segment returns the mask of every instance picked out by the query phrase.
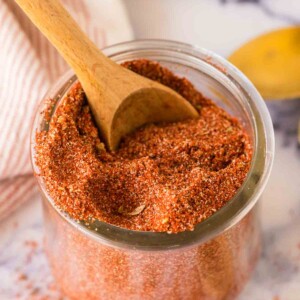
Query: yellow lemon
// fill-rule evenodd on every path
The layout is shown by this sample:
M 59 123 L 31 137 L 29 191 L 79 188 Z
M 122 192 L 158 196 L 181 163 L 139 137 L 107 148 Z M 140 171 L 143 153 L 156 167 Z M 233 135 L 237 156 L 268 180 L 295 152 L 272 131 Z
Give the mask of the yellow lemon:
M 278 99 L 290 99 L 300 97 L 300 26 L 295 26 L 272 31 L 252 40 L 244 45 L 232 54 L 229 58 L 230 61 L 247 75 L 257 88 L 265 99 L 275 100 Z

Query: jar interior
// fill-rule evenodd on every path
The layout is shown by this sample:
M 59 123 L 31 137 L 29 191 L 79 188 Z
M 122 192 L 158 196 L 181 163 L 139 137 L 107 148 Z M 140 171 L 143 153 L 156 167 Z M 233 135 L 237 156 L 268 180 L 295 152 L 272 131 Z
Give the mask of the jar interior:
M 128 49 L 123 51 L 107 52 L 108 56 L 118 63 L 141 58 L 157 61 L 163 66 L 167 68 L 180 77 L 185 77 L 206 97 L 210 99 L 240 121 L 251 139 L 253 144 L 255 165 L 251 169 L 243 185 L 231 201 L 209 218 L 196 226 L 194 231 L 190 231 L 174 234 L 134 231 L 124 229 L 98 221 L 91 224 L 83 222 L 78 223 L 73 220 L 64 212 L 58 213 L 79 230 L 94 239 L 98 239 L 102 243 L 124 248 L 134 248 L 150 250 L 163 250 L 178 248 L 206 241 L 215 235 L 231 227 L 245 216 L 255 204 L 256 200 L 253 195 L 257 194 L 258 188 L 257 184 L 264 173 L 266 145 L 265 130 L 259 111 L 255 106 L 250 107 L 251 97 L 237 81 L 227 71 L 223 65 L 216 66 L 213 57 L 200 58 L 178 50 L 157 48 L 147 49 Z M 52 110 L 52 114 L 61 100 L 76 81 L 76 77 L 70 71 L 53 87 L 49 94 L 51 98 L 57 100 Z M 48 123 L 44 121 L 42 117 L 38 116 L 35 122 L 39 130 L 47 130 Z M 42 182 L 40 182 L 42 190 L 53 205 L 53 201 L 47 193 Z M 39 111 L 44 111 L 42 106 Z M 263 155 L 259 156 L 258 151 Z

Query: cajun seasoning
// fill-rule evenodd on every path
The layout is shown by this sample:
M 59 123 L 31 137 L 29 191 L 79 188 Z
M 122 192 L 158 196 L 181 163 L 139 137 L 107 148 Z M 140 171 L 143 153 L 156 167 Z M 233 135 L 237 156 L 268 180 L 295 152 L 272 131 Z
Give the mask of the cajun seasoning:
M 234 300 L 250 276 L 260 253 L 260 233 L 257 209 L 252 209 L 240 222 L 226 231 L 205 243 L 198 244 L 191 247 L 165 251 L 138 250 L 123 248 L 117 248 L 90 237 L 79 230 L 74 226 L 65 221 L 53 208 L 47 199 L 44 199 L 45 225 L 46 234 L 45 244 L 48 257 L 57 285 L 69 300 L 97 300 L 101 299 L 112 300 Z
M 231 199 L 242 184 L 249 170 L 252 153 L 250 140 L 238 120 L 234 118 L 200 93 L 187 79 L 178 77 L 157 63 L 146 60 L 137 60 L 124 63 L 123 66 L 141 75 L 157 81 L 175 90 L 191 103 L 199 112 L 199 118 L 173 123 L 148 124 L 123 138 L 116 152 L 107 151 L 96 126 L 80 83 L 75 84 L 66 97 L 62 100 L 50 122 L 49 130 L 36 133 L 36 163 L 47 189 L 57 206 L 75 219 L 89 221 L 96 219 L 121 227 L 133 230 L 164 232 L 175 233 L 194 229 L 195 225 L 203 221 L 225 205 Z
M 194 105 L 199 112 L 199 118 L 176 123 L 149 124 L 124 137 L 117 152 L 107 151 L 94 122 L 83 91 L 79 83 L 75 84 L 66 98 L 62 99 L 51 119 L 53 105 L 44 115 L 45 130 L 36 134 L 36 155 L 35 159 L 48 192 L 58 207 L 76 220 L 84 220 L 87 224 L 96 219 L 129 229 L 175 233 L 192 229 L 198 224 L 213 214 L 230 200 L 242 183 L 248 171 L 252 153 L 250 141 L 239 122 L 197 91 L 187 79 L 177 77 L 159 64 L 145 60 L 126 62 L 124 66 L 142 75 L 158 81 L 174 89 Z M 109 300 L 151 300 L 155 299 L 182 300 L 232 300 L 240 291 L 249 277 L 258 258 L 260 246 L 260 233 L 256 208 L 254 208 L 238 223 L 205 242 L 179 248 L 156 251 L 115 246 L 109 242 L 104 242 L 101 235 L 94 239 L 66 221 L 53 207 L 44 194 L 45 232 L 45 247 L 57 285 L 68 299 Z

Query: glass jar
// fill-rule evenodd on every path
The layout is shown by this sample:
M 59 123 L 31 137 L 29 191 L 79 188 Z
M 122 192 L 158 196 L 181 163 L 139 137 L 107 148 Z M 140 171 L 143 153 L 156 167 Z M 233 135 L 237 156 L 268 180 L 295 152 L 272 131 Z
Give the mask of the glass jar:
M 175 234 L 133 231 L 124 229 L 98 221 L 89 225 L 72 220 L 67 214 L 56 208 L 41 178 L 37 177 L 42 192 L 45 221 L 45 247 L 54 276 L 63 293 L 71 299 L 132 299 L 204 299 L 232 299 L 240 292 L 250 275 L 259 256 L 261 244 L 257 202 L 265 186 L 270 173 L 273 158 L 274 142 L 272 123 L 264 101 L 246 77 L 226 60 L 204 49 L 181 43 L 160 40 L 144 40 L 120 44 L 104 49 L 105 54 L 118 63 L 133 59 L 144 58 L 157 61 L 178 75 L 187 77 L 202 93 L 241 121 L 252 140 L 254 152 L 250 171 L 244 183 L 230 202 L 212 216 L 196 226 L 194 230 Z M 50 90 L 43 99 L 55 99 L 53 111 L 77 79 L 70 70 Z M 38 173 L 34 158 L 35 137 L 36 131 L 47 130 L 47 124 L 43 113 L 49 101 L 43 100 L 38 110 L 32 132 L 32 161 L 34 171 Z

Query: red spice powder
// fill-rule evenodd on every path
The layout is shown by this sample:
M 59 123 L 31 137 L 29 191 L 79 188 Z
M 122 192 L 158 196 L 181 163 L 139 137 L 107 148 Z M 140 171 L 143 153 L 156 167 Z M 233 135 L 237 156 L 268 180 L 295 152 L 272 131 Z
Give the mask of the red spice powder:
M 149 124 L 124 137 L 117 151 L 112 153 L 106 150 L 93 119 L 83 91 L 79 83 L 75 84 L 67 96 L 62 101 L 50 122 L 49 130 L 36 133 L 36 162 L 48 191 L 59 208 L 69 213 L 74 219 L 85 220 L 96 219 L 132 230 L 167 232 L 173 233 L 194 229 L 195 225 L 204 220 L 226 204 L 234 195 L 243 182 L 249 169 L 252 154 L 252 150 L 249 138 L 238 121 L 201 94 L 187 79 L 178 77 L 157 63 L 146 60 L 137 60 L 124 63 L 125 67 L 135 72 L 172 88 L 188 100 L 200 112 L 197 119 L 174 123 Z
M 157 299 L 180 300 L 233 300 L 239 294 L 252 272 L 260 252 L 260 232 L 257 208 L 253 209 L 238 223 L 226 231 L 207 242 L 189 247 L 166 251 L 147 251 L 122 248 L 116 248 L 110 245 L 103 244 L 98 240 L 92 239 L 64 220 L 53 208 L 47 199 L 44 199 L 44 206 L 46 237 L 45 244 L 52 272 L 61 291 L 69 300 L 80 300 L 84 299 L 93 300 L 105 299 L 110 300 L 128 300 L 137 299 L 150 300 Z
M 15 283 L 19 291 L 13 297 L 13 299 L 47 300 L 63 300 L 65 299 L 59 290 L 57 285 L 52 281 L 52 277 L 48 276 L 43 276 L 39 278 L 35 275 L 37 270 L 39 274 L 40 268 L 33 267 L 33 261 L 35 261 L 41 250 L 40 246 L 37 241 L 33 240 L 25 240 L 24 243 L 25 248 L 23 249 L 23 253 L 25 253 L 25 261 L 24 259 L 21 269 L 17 267 L 14 271 L 16 278 Z M 43 275 L 48 274 L 43 271 Z

